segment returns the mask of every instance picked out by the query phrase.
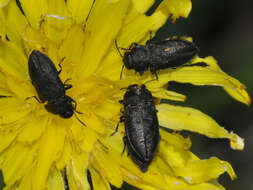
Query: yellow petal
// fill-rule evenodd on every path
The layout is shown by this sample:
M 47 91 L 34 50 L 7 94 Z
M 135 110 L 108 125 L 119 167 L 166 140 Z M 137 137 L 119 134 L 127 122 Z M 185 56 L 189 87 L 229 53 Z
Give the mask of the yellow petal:
M 124 144 L 123 139 L 124 132 L 122 132 L 119 130 L 120 131 L 112 136 L 109 136 L 105 139 L 100 139 L 100 140 L 103 144 L 107 148 L 109 149 L 107 153 L 111 158 L 114 161 L 111 163 L 117 163 L 118 166 L 119 164 L 121 168 L 126 168 L 130 173 L 134 172 L 133 173 L 137 174 L 137 176 L 141 174 L 142 173 L 140 170 L 127 155 L 126 150 L 124 155 L 121 155 L 124 148 Z M 124 175 L 123 176 L 124 178 Z
M 208 56 L 204 58 L 198 57 L 200 56 L 196 56 L 187 64 L 192 64 L 204 62 L 205 63 L 209 66 L 210 69 L 217 71 L 221 71 L 221 69 L 217 63 L 217 62 L 212 56 Z M 191 42 L 193 41 L 191 40 L 190 40 Z
M 235 144 L 238 144 L 238 146 L 232 146 L 232 148 L 241 147 L 243 146 L 239 146 L 243 141 L 238 135 L 236 139 L 234 134 L 232 134 L 228 133 L 225 129 L 221 127 L 210 117 L 199 111 L 192 108 L 182 107 L 178 106 L 174 106 L 167 104 L 161 104 L 155 107 L 158 109 L 158 116 L 160 125 L 171 129 L 178 130 L 187 130 L 199 133 L 207 136 L 213 138 L 227 138 Z
M 108 101 L 108 100 L 103 102 L 97 107 L 96 108 L 96 112 L 99 116 L 109 120 L 110 119 L 115 118 L 113 117 L 118 116 L 119 112 L 119 111 L 121 107 L 119 103 L 116 103 L 112 101 Z
M 139 1 L 132 0 L 133 5 L 136 10 L 144 14 L 146 13 L 146 10 L 147 12 L 149 8 L 153 5 L 154 1 L 155 0 L 137 0 Z
M 190 13 L 192 8 L 192 4 L 190 0 L 179 0 L 181 1 L 175 0 L 165 0 L 159 5 L 158 10 L 162 10 L 164 14 L 168 15 L 166 16 L 172 15 L 172 18 L 175 23 L 175 21 L 176 19 L 180 17 L 180 16 L 185 18 L 188 17 L 189 13 Z
M 227 87 L 224 87 L 224 90 L 231 96 L 238 101 L 247 105 L 250 106 L 251 102 L 251 99 L 249 95 L 246 90 L 246 86 L 242 85 L 241 86 L 235 89 L 233 87 L 232 89 Z M 230 79 L 231 81 L 233 80 L 237 80 L 231 77 Z
M 0 113 L 1 118 L 0 121 L 1 122 L 0 124 L 6 124 L 14 122 L 21 119 L 22 118 L 28 114 L 31 110 L 31 106 L 28 104 L 24 104 L 24 99 L 23 101 L 19 101 L 13 97 L 10 97 L 6 98 L 0 98 L 0 108 L 1 106 Z
M 175 92 L 174 91 L 170 91 L 163 88 L 155 88 L 157 89 L 152 89 L 151 91 L 153 96 L 157 98 L 164 99 L 172 100 L 177 101 L 182 101 L 182 102 L 186 100 L 186 96 L 183 95 Z
M 20 100 L 25 102 L 25 99 L 32 96 L 37 95 L 31 81 L 21 81 L 17 79 L 10 76 L 5 80 L 7 80 L 7 84 L 12 92 L 15 94 L 15 97 L 20 99 Z
M 72 156 L 72 160 L 67 167 L 67 175 L 70 189 L 75 190 L 87 190 L 91 188 L 87 179 L 86 172 L 88 161 L 88 154 L 86 153 L 79 154 L 75 153 Z
M 66 37 L 68 30 L 70 27 L 72 23 L 71 19 L 70 18 L 65 16 L 52 15 L 48 15 L 43 18 L 43 21 L 41 25 L 41 29 L 47 37 L 50 40 L 58 44 Z
M 92 150 L 94 147 L 95 142 L 96 142 L 99 137 L 99 135 L 94 131 L 89 128 L 85 127 L 87 128 L 84 128 L 84 132 L 82 138 L 83 140 L 81 144 L 80 143 L 80 147 L 85 151 L 88 152 L 92 151 Z
M 86 1 L 72 0 L 68 0 L 67 2 L 67 6 L 71 13 L 73 18 L 77 24 L 84 24 L 88 15 L 89 12 L 93 10 L 91 10 L 92 3 L 93 5 L 93 0 Z
M 70 16 L 68 12 L 68 10 L 65 2 L 63 2 L 60 0 L 55 0 L 53 1 L 47 1 L 47 14 L 50 15 L 55 15 L 63 17 L 66 16 Z
M 230 146 L 233 148 L 231 149 L 238 150 L 243 150 L 244 148 L 244 139 L 243 139 L 236 134 L 235 135 L 232 131 L 230 134 L 231 135 Z
M 19 190 L 34 190 L 32 189 L 33 177 L 33 169 L 32 167 L 28 167 L 27 170 L 26 174 L 22 180 L 19 186 Z M 33 163 L 32 166 L 34 165 Z
M 218 158 L 212 157 L 212 158 L 205 160 L 201 160 L 189 162 L 183 167 L 177 168 L 173 168 L 177 176 L 179 176 L 186 180 L 188 183 L 192 184 L 196 184 L 212 180 L 213 179 L 217 179 L 222 173 L 227 172 L 230 176 L 232 180 L 236 178 L 236 175 L 233 169 L 229 163 L 224 161 L 219 160 Z
M 167 18 L 162 12 L 158 11 L 155 12 L 155 13 L 150 16 L 148 16 L 140 14 L 135 13 L 134 17 L 135 17 L 134 21 L 129 19 L 124 22 L 123 27 L 124 29 L 117 38 L 118 43 L 119 47 L 128 48 L 129 45 L 134 42 L 138 42 L 144 38 L 149 38 L 149 32 L 157 30 L 159 28 L 166 22 Z M 120 57 L 118 53 L 117 51 L 118 57 Z M 114 49 L 116 50 L 115 46 Z
M 19 134 L 17 138 L 18 142 L 19 141 L 31 142 L 36 140 L 40 137 L 43 132 L 48 121 L 48 117 L 44 115 L 42 117 L 35 115 L 31 117 L 31 120 L 26 123 L 24 127 L 23 125 L 23 129 Z
M 8 42 L 6 41 L 5 43 L 1 42 L 0 43 L 0 70 L 4 72 L 5 73 L 10 74 L 22 80 L 26 79 L 28 77 L 27 68 L 27 60 L 25 56 L 21 51 L 14 43 Z
M 4 173 L 4 177 L 5 183 L 9 186 L 13 185 L 18 180 L 26 174 L 27 170 L 27 168 L 29 168 L 32 163 L 34 159 L 34 154 L 36 150 L 37 145 L 36 147 L 35 145 L 31 146 L 20 143 L 17 144 L 12 146 L 4 155 L 5 159 L 1 167 Z
M 48 178 L 48 182 L 47 189 L 50 190 L 65 190 L 64 185 L 64 184 L 61 174 L 57 169 L 53 168 L 50 173 L 49 177 Z
M 105 132 L 106 126 L 105 126 L 103 121 L 98 116 L 97 117 L 95 113 L 89 112 L 91 113 L 86 113 L 78 115 L 78 117 L 82 120 L 80 121 L 84 121 L 85 124 L 91 129 L 92 129 L 101 134 L 104 134 Z
M 6 6 L 6 4 L 7 6 L 10 0 L 1 0 L 0 3 L 0 8 L 2 8 Z
M 61 46 L 60 45 L 59 53 L 60 57 L 65 57 L 63 68 L 64 68 L 63 72 L 71 73 L 74 75 L 72 76 L 67 76 L 70 78 L 75 81 L 75 73 L 73 72 L 73 68 L 77 66 L 81 62 L 81 58 L 84 48 L 85 40 L 84 36 L 83 29 L 80 25 L 77 25 L 73 24 L 69 30 L 67 35 L 64 39 Z M 81 2 L 85 2 L 87 1 L 83 1 Z M 74 38 L 72 37 L 75 36 Z
M 22 38 L 24 42 L 23 44 L 26 52 L 28 58 L 28 56 L 32 51 L 32 50 L 36 49 L 40 50 L 45 49 L 48 45 L 46 41 L 46 36 L 34 29 L 30 26 L 28 25 L 24 30 L 22 34 Z
M 52 163 L 57 159 L 61 152 L 64 144 L 65 134 L 65 128 L 62 126 L 54 125 L 53 121 L 50 125 L 48 124 L 47 128 L 43 135 L 41 139 L 40 144 L 38 151 L 37 162 L 36 166 L 34 170 L 33 184 L 32 185 L 33 189 L 42 189 L 46 186 L 46 182 Z
M 57 44 L 61 42 L 61 40 L 65 38 L 68 30 L 72 23 L 72 21 L 69 16 L 70 16 L 67 11 L 66 4 L 60 0 L 55 0 L 53 1 L 48 1 L 48 7 L 47 14 L 42 16 L 43 18 L 43 20 L 41 24 L 41 29 L 50 40 L 57 43 Z
M 219 184 L 215 182 L 210 182 L 202 183 L 194 185 L 190 185 L 182 180 L 178 180 L 178 178 L 166 178 L 166 182 L 170 184 L 168 186 L 172 188 L 170 189 L 181 190 L 186 190 L 184 189 L 191 190 L 220 190 L 224 190 L 226 189 Z
M 172 145 L 167 144 L 166 141 L 167 140 L 163 140 L 160 142 L 158 155 L 171 167 L 174 169 L 174 167 L 180 167 L 180 168 L 185 166 L 185 165 L 189 160 L 194 159 L 193 155 L 187 150 L 182 149 L 178 149 L 178 148 Z
M 92 75 L 97 68 L 99 64 L 102 59 L 106 54 L 113 41 L 111 41 L 115 38 L 121 27 L 129 2 L 127 1 L 121 1 L 115 4 L 108 1 L 95 1 L 94 8 L 94 14 L 91 14 L 86 27 L 85 30 L 90 33 L 90 35 L 85 42 L 85 50 L 82 57 L 82 61 L 76 72 L 77 75 L 83 78 Z M 114 27 L 111 26 L 111 23 L 114 23 Z
M 160 152 L 164 153 L 164 150 L 159 151 L 149 167 L 149 169 L 146 173 L 142 173 L 139 169 L 127 155 L 127 152 L 121 157 L 121 153 L 124 147 L 122 137 L 118 132 L 115 135 L 102 140 L 103 144 L 105 144 L 109 150 L 108 151 L 112 160 L 120 165 L 121 171 L 123 175 L 124 181 L 137 187 L 141 189 L 148 189 L 152 190 L 161 189 L 175 189 L 180 190 L 186 189 L 195 190 L 200 189 L 215 190 L 219 190 L 224 188 L 218 184 L 211 183 L 203 183 L 196 185 L 190 185 L 182 179 L 175 177 L 172 170 L 169 164 L 168 160 L 164 162 L 163 160 L 166 160 L 168 157 L 164 154 L 165 159 L 160 159 Z M 173 140 L 177 141 L 174 146 L 176 151 L 180 152 L 184 151 L 185 153 L 181 159 L 187 158 L 184 163 L 187 161 L 191 161 L 198 160 L 198 158 L 188 151 L 184 149 L 190 145 L 185 146 L 185 142 L 187 145 L 189 140 L 188 140 L 177 134 L 171 134 L 168 136 L 164 136 L 170 140 L 167 142 L 160 142 L 166 144 L 173 144 Z M 176 150 L 178 146 L 181 150 Z M 178 162 L 175 158 L 175 163 Z M 170 136 L 173 139 L 169 139 Z
M 6 40 L 6 31 L 5 20 L 5 16 L 4 16 L 2 8 L 0 6 L 0 21 L 1 25 L 0 30 L 0 38 L 4 43 Z
M 215 70 L 211 68 L 207 67 L 193 66 L 191 67 L 184 67 L 178 68 L 174 70 L 165 70 L 160 72 L 159 77 L 159 83 L 164 84 L 165 84 L 169 81 L 175 81 L 183 83 L 190 83 L 196 85 L 207 85 L 220 86 L 224 88 L 230 95 L 239 101 L 240 101 L 246 104 L 250 104 L 250 99 L 245 89 L 246 89 L 245 85 L 244 85 L 237 80 L 219 70 Z
M 106 148 L 101 145 L 99 146 L 101 147 L 97 146 L 99 148 L 97 149 L 102 149 L 100 150 L 94 150 L 92 153 L 92 158 L 91 160 L 93 167 L 99 171 L 100 171 L 101 175 L 105 176 L 106 179 L 113 185 L 119 188 L 122 184 L 123 182 L 123 178 L 118 164 L 112 161 L 109 154 L 106 152 L 102 150 L 104 149 Z M 99 142 L 98 144 L 100 144 Z
M 19 131 L 20 130 L 11 131 L 7 131 L 1 130 L 0 133 L 1 138 L 0 139 L 0 152 L 1 152 L 7 148 L 13 141 Z
M 95 169 L 91 168 L 89 168 L 89 170 L 91 174 L 92 182 L 94 190 L 111 190 L 110 186 L 107 180 L 102 177 Z
M 0 88 L 0 96 L 13 96 L 13 94 L 8 90 Z
M 160 129 L 160 133 L 162 140 L 162 141 L 166 141 L 166 144 L 172 145 L 176 149 L 188 150 L 190 149 L 192 144 L 190 138 L 188 137 L 189 138 L 184 138 L 183 136 L 178 133 L 174 132 L 173 133 L 169 133 L 166 131 L 162 129 Z
M 202 62 L 206 63 L 212 70 L 223 73 L 224 77 L 225 78 L 232 84 L 230 85 L 234 85 L 234 87 L 230 86 L 225 86 L 223 87 L 225 91 L 235 99 L 249 106 L 251 103 L 251 99 L 248 94 L 246 90 L 246 86 L 236 79 L 230 76 L 223 72 L 217 63 L 217 62 L 213 57 L 209 56 L 210 57 L 201 58 L 196 56 L 191 62 L 191 64 Z
M 15 0 L 11 0 L 9 4 L 6 8 L 5 10 L 6 20 L 6 27 L 8 38 L 18 46 L 21 48 L 22 48 L 22 43 L 21 39 L 22 33 L 27 25 L 28 24 L 26 19 L 24 15 L 23 15 L 18 7 L 16 2 Z
M 211 69 L 207 67 L 193 66 L 191 67 L 182 67 L 172 70 L 168 70 L 160 71 L 161 73 L 159 76 L 159 82 L 161 83 L 165 83 L 169 81 L 175 81 L 185 83 L 191 83 L 195 85 L 204 85 L 225 86 L 233 88 L 237 87 L 232 84 L 231 83 L 222 72 L 218 72 Z
M 33 28 L 38 29 L 39 27 L 40 21 L 42 20 L 42 16 L 45 15 L 48 7 L 48 5 L 47 1 L 43 0 L 31 1 L 33 0 L 20 0 L 20 2 L 26 16 L 26 17 Z
M 57 161 L 56 162 L 56 166 L 58 170 L 63 170 L 65 166 L 66 166 L 70 159 L 72 154 L 72 151 L 70 143 L 68 139 L 66 137 L 64 144 L 64 149 L 61 155 Z

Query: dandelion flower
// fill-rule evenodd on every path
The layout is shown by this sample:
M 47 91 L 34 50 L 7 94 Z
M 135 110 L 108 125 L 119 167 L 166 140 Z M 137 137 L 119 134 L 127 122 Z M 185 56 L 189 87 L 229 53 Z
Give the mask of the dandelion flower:
M 131 70 L 124 70 L 122 80 L 119 80 L 122 64 L 122 60 L 114 44 L 116 39 L 120 47 L 128 47 L 132 42 L 145 43 L 149 32 L 158 30 L 166 21 L 171 14 L 174 22 L 178 17 L 187 17 L 191 10 L 191 0 L 184 0 L 179 2 L 174 0 L 164 0 L 150 16 L 144 14 L 152 5 L 154 0 L 122 0 L 88 1 L 69 0 L 65 1 L 50 1 L 6 0 L 0 2 L 0 108 L 0 166 L 4 177 L 5 189 L 34 190 L 46 189 L 63 190 L 67 184 L 70 190 L 91 189 L 90 184 L 87 178 L 88 172 L 91 177 L 92 184 L 94 189 L 110 189 L 110 184 L 121 188 L 123 181 L 142 189 L 225 189 L 215 180 L 226 171 L 233 180 L 236 176 L 230 164 L 215 157 L 201 160 L 190 151 L 191 143 L 190 138 L 185 138 L 178 132 L 169 133 L 160 128 L 161 138 L 159 149 L 146 173 L 142 173 L 139 169 L 125 153 L 121 156 L 123 148 L 124 125 L 120 124 L 118 133 L 113 136 L 109 136 L 115 129 L 121 115 L 119 100 L 123 99 L 124 90 L 119 90 L 133 84 L 145 84 L 156 99 L 167 99 L 177 101 L 184 101 L 186 96 L 165 89 L 169 81 L 175 81 L 197 85 L 213 85 L 222 87 L 225 91 L 235 99 L 245 104 L 250 105 L 250 99 L 246 91 L 246 87 L 237 80 L 223 72 L 212 57 L 201 58 L 196 56 L 189 64 L 200 62 L 206 63 L 207 67 L 194 66 L 158 71 L 159 78 L 158 82 L 151 73 L 147 72 L 141 77 Z M 43 105 L 32 99 L 26 97 L 37 96 L 37 92 L 31 82 L 28 72 L 28 57 L 35 48 L 49 56 L 59 70 L 58 64 L 63 57 L 61 77 L 62 82 L 68 79 L 73 87 L 67 91 L 67 95 L 77 101 L 77 110 L 84 114 L 78 114 L 79 119 L 85 123 L 86 128 L 74 117 L 66 119 L 48 112 Z M 219 126 L 213 119 L 201 112 L 192 108 L 157 103 L 158 117 L 161 126 L 177 131 L 187 130 L 199 133 L 212 138 L 228 138 L 233 149 L 243 149 L 243 139 Z

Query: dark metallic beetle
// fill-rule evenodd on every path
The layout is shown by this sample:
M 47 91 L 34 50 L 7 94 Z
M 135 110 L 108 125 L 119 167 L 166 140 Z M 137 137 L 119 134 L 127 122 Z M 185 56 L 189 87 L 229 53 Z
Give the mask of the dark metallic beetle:
M 160 139 L 159 126 L 157 116 L 157 111 L 155 107 L 154 102 L 152 95 L 150 91 L 146 89 L 145 85 L 139 86 L 135 84 L 128 87 L 123 100 L 119 102 L 124 105 L 124 110 L 123 114 L 120 119 L 120 122 L 124 122 L 125 126 L 125 135 L 123 139 L 126 147 L 131 158 L 135 163 L 140 168 L 142 172 L 146 172 L 158 148 L 159 143 Z M 117 132 L 118 125 L 116 129 Z
M 64 118 L 68 118 L 72 116 L 74 112 L 76 106 L 76 102 L 71 98 L 65 94 L 66 90 L 72 87 L 72 85 L 64 84 L 59 77 L 61 70 L 58 72 L 55 66 L 48 56 L 44 54 L 37 50 L 33 50 L 29 57 L 28 65 L 29 67 L 29 74 L 33 84 L 37 91 L 39 97 L 42 103 L 47 102 L 45 106 L 48 112 L 59 115 Z M 35 97 L 39 102 L 39 100 Z M 74 107 L 73 102 L 75 105 Z
M 198 48 L 191 42 L 185 40 L 179 39 L 174 39 L 159 41 L 154 41 L 151 39 L 146 42 L 146 45 L 139 45 L 136 43 L 132 43 L 128 50 L 123 48 L 122 49 L 126 50 L 126 51 L 123 57 L 124 66 L 128 69 L 133 69 L 141 75 L 150 68 L 151 73 L 157 76 L 156 71 L 169 68 L 175 68 L 184 64 L 191 60 L 198 52 Z M 116 46 L 118 50 L 118 47 L 116 42 Z

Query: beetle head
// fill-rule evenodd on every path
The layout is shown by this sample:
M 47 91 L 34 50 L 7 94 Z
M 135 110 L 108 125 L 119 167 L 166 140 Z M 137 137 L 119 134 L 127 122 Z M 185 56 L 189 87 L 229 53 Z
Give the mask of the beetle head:
M 150 53 L 148 49 L 145 46 L 141 45 L 137 45 L 124 54 L 123 61 L 125 66 L 129 69 L 133 69 L 138 72 L 142 75 L 145 71 L 147 71 L 149 66 L 150 60 Z
M 74 101 L 71 98 L 65 95 L 58 98 L 48 102 L 49 103 L 45 106 L 48 111 L 52 113 L 60 115 L 63 118 L 68 118 L 72 116 L 74 112 L 74 107 L 72 103 Z
M 132 57 L 132 52 L 126 52 L 124 55 L 123 60 L 124 64 L 127 69 L 133 69 L 133 65 L 134 65 Z

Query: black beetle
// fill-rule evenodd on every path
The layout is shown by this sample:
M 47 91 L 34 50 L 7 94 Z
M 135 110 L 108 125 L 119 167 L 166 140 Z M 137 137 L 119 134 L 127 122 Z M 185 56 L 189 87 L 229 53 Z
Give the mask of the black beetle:
M 44 54 L 37 50 L 33 50 L 29 57 L 28 65 L 29 69 L 29 74 L 33 84 L 37 91 L 40 101 L 34 96 L 39 102 L 43 103 L 47 100 L 47 104 L 45 106 L 46 110 L 51 113 L 60 115 L 63 118 L 70 118 L 73 114 L 76 107 L 76 102 L 70 97 L 65 94 L 66 90 L 71 88 L 73 86 L 68 84 L 64 84 L 59 77 L 61 70 L 58 72 L 55 66 L 48 56 Z M 59 65 L 61 69 L 61 65 L 59 64 Z
M 124 66 L 129 69 L 133 69 L 141 75 L 150 68 L 151 73 L 156 75 L 157 80 L 158 78 L 155 71 L 170 68 L 175 68 L 184 64 L 191 60 L 197 53 L 199 51 L 197 46 L 196 46 L 191 42 L 185 40 L 179 39 L 173 39 L 158 41 L 154 41 L 151 39 L 146 42 L 146 45 L 140 45 L 136 43 L 132 43 L 128 49 L 120 48 L 126 50 L 123 56 L 123 61 L 124 65 L 123 64 L 122 71 Z M 117 50 L 118 49 L 117 42 L 115 41 Z
M 142 172 L 146 172 L 154 156 L 157 151 L 160 139 L 159 126 L 157 116 L 157 111 L 154 104 L 154 100 L 150 91 L 143 85 L 139 87 L 137 84 L 135 84 L 128 87 L 123 100 L 119 101 L 124 105 L 123 115 L 120 117 L 120 122 L 124 122 L 125 126 L 125 135 L 123 139 L 126 147 L 131 158 L 135 163 L 140 168 Z M 117 125 L 115 133 L 119 127 Z

